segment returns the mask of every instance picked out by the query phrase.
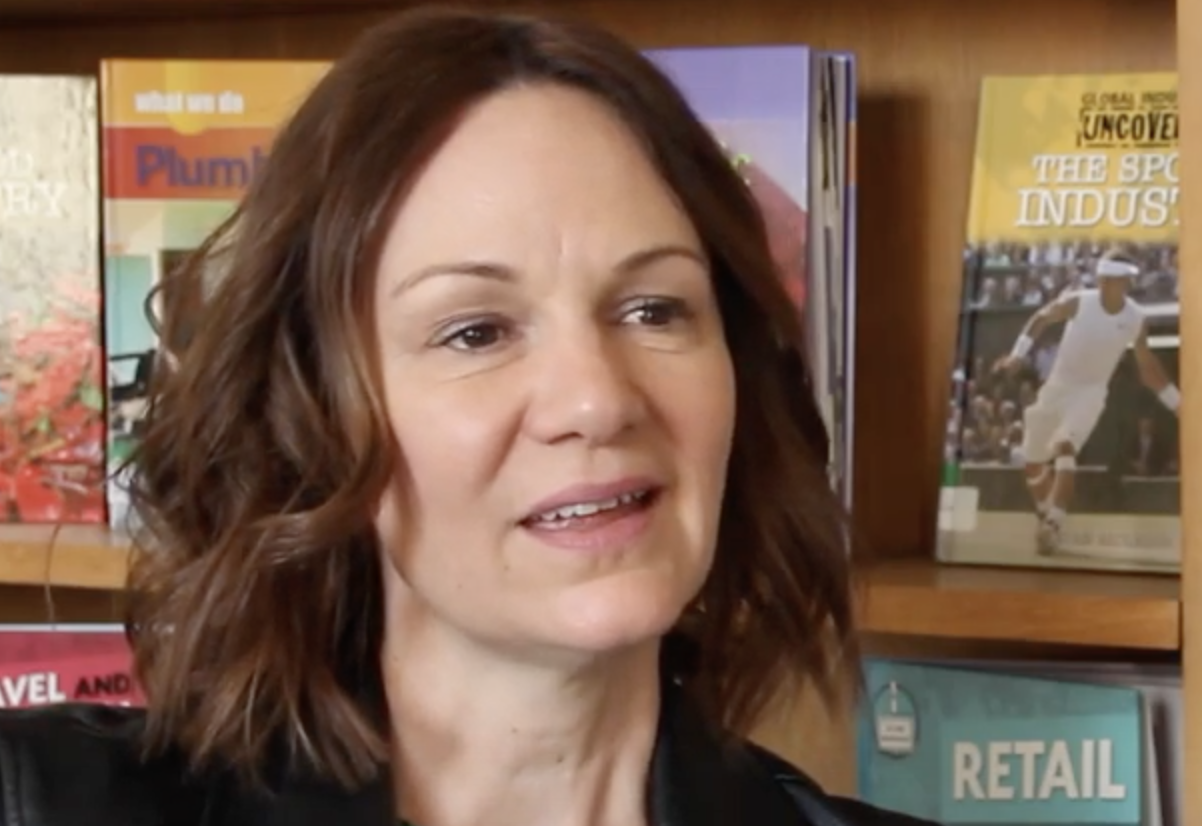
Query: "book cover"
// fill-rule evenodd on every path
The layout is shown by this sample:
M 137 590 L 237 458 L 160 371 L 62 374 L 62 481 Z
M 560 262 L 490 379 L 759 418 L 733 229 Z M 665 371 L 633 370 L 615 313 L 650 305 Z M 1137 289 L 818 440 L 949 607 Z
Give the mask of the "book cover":
M 145 307 L 150 289 L 231 214 L 260 164 L 267 158 L 274 135 L 329 65 L 323 62 L 291 61 L 107 60 L 101 65 L 103 166 L 105 313 L 108 368 L 108 432 L 110 525 L 122 531 L 126 526 L 128 503 L 118 471 L 137 442 L 158 344 Z
M 1145 800 L 1147 730 L 1142 695 L 1133 688 L 872 658 L 865 663 L 866 689 L 857 719 L 859 794 L 868 803 L 951 826 L 974 824 L 1048 826 L 1052 824 L 1153 826 L 1146 816 L 1151 801 Z
M 29 707 L 67 702 L 80 702 L 119 705 L 139 705 L 145 701 L 133 673 L 132 655 L 121 627 L 113 625 L 77 627 L 76 626 L 0 626 L 0 709 Z
M 990 673 L 1001 672 L 1035 675 L 1041 678 L 1124 686 L 1138 690 L 1142 697 L 1145 726 L 1145 748 L 1149 757 L 1145 762 L 1145 826 L 1184 826 L 1184 792 L 1187 785 L 1184 770 L 1184 694 L 1181 663 L 1118 661 L 994 660 L 956 660 L 957 668 L 976 668 Z
M 945 447 L 938 530 L 938 557 L 947 562 L 1175 572 L 1180 568 L 1180 476 L 1177 415 L 1179 346 L 1176 76 L 1170 73 L 986 78 L 982 88 L 967 237 L 958 342 Z
M 824 60 L 830 80 L 830 96 L 833 122 L 827 132 L 832 148 L 830 161 L 835 203 L 830 211 L 834 213 L 831 262 L 828 266 L 833 320 L 828 333 L 832 358 L 832 440 L 835 451 L 832 480 L 846 507 L 854 509 L 855 374 L 857 313 L 856 229 L 857 225 L 857 111 L 858 107 L 857 66 L 855 53 L 845 51 L 824 53 Z
M 809 217 L 810 65 L 813 53 L 807 46 L 768 46 L 672 48 L 644 52 L 682 91 L 697 116 L 709 127 L 728 152 L 761 207 L 767 225 L 772 252 L 777 268 L 800 313 L 806 298 Z
M 99 148 L 97 142 L 97 86 L 89 76 L 0 76 L 0 520 L 12 523 L 103 523 L 105 519 L 105 442 L 101 308 L 99 180 Z
M 829 53 L 800 44 L 763 45 L 656 49 L 645 52 L 676 84 L 694 111 L 719 140 L 760 206 L 777 272 L 804 323 L 806 354 L 816 400 L 830 436 L 828 467 L 831 484 L 847 507 L 851 507 L 851 365 L 854 305 L 854 258 L 849 252 L 852 217 L 849 196 L 855 180 L 853 172 L 855 71 L 852 53 Z

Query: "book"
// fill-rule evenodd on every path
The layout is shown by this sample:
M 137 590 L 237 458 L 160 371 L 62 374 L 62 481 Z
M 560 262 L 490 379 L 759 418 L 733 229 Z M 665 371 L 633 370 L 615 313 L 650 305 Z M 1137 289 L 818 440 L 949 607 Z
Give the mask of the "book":
M 1145 766 L 1146 811 L 1145 823 L 1149 826 L 1185 826 L 1184 813 L 1184 704 L 1182 670 L 1180 663 L 1148 663 L 1108 661 L 958 660 L 955 665 L 960 668 L 976 668 L 992 673 L 1028 674 L 1046 679 L 1058 679 L 1135 688 L 1142 695 L 1145 718 L 1145 747 L 1148 757 Z
M 105 315 L 108 369 L 108 495 L 110 528 L 122 532 L 129 528 L 129 505 L 122 468 L 139 434 L 157 354 L 157 339 L 146 304 L 151 288 L 231 215 L 259 167 L 268 156 L 275 133 L 329 66 L 319 61 L 119 59 L 101 62 L 103 168 Z
M 0 625 L 0 708 L 22 708 L 71 702 L 117 705 L 140 705 L 145 701 L 133 672 L 132 654 L 122 628 L 117 625 Z
M 1155 759 L 1144 699 L 1137 688 L 1063 677 L 1053 678 L 911 661 L 871 658 L 865 663 L 866 689 L 856 719 L 859 796 L 868 803 L 949 826 L 976 824 L 1047 826 L 1053 824 L 1159 826 L 1160 799 L 1155 792 Z
M 675 83 L 697 115 L 722 144 L 762 210 L 777 271 L 805 324 L 807 358 L 814 384 L 813 390 L 831 438 L 829 473 L 832 486 L 849 509 L 852 505 L 851 457 L 854 314 L 854 202 L 851 198 L 854 138 L 855 60 L 851 53 L 822 51 L 803 44 L 652 49 L 644 53 Z
M 105 436 L 101 310 L 99 182 L 99 149 L 97 143 L 97 87 L 94 79 L 86 76 L 0 76 L 0 520 L 11 523 L 103 523 L 106 519 L 105 486 Z
M 986 78 L 982 86 L 963 274 L 958 343 L 953 369 L 938 518 L 937 557 L 946 562 L 1176 573 L 1180 568 L 1180 471 L 1177 409 L 1179 372 L 1177 78 L 1172 72 Z

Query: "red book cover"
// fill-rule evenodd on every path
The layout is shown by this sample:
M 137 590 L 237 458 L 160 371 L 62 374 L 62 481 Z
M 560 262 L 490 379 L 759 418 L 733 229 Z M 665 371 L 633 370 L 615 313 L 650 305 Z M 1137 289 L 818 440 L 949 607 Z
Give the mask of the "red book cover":
M 21 708 L 65 702 L 83 702 L 116 705 L 141 705 L 144 699 L 133 675 L 132 654 L 121 630 L 57 630 L 48 628 L 0 630 L 0 708 Z

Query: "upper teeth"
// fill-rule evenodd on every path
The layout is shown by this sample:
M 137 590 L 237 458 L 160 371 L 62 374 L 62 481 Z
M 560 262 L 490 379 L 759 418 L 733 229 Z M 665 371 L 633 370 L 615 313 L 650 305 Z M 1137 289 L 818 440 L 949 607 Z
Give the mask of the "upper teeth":
M 642 492 L 636 492 L 622 495 L 604 500 L 566 505 L 537 515 L 536 519 L 546 521 L 557 519 L 563 519 L 583 517 L 635 502 L 642 496 Z

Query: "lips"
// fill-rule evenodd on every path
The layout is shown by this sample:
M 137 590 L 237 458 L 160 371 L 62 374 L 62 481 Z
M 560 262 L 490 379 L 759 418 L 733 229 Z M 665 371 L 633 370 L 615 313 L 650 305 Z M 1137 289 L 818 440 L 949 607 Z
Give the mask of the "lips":
M 533 528 L 555 528 L 606 517 L 616 516 L 635 510 L 641 510 L 650 505 L 662 487 L 651 479 L 632 479 L 599 485 L 581 485 L 566 489 L 539 503 L 520 522 L 523 526 Z

